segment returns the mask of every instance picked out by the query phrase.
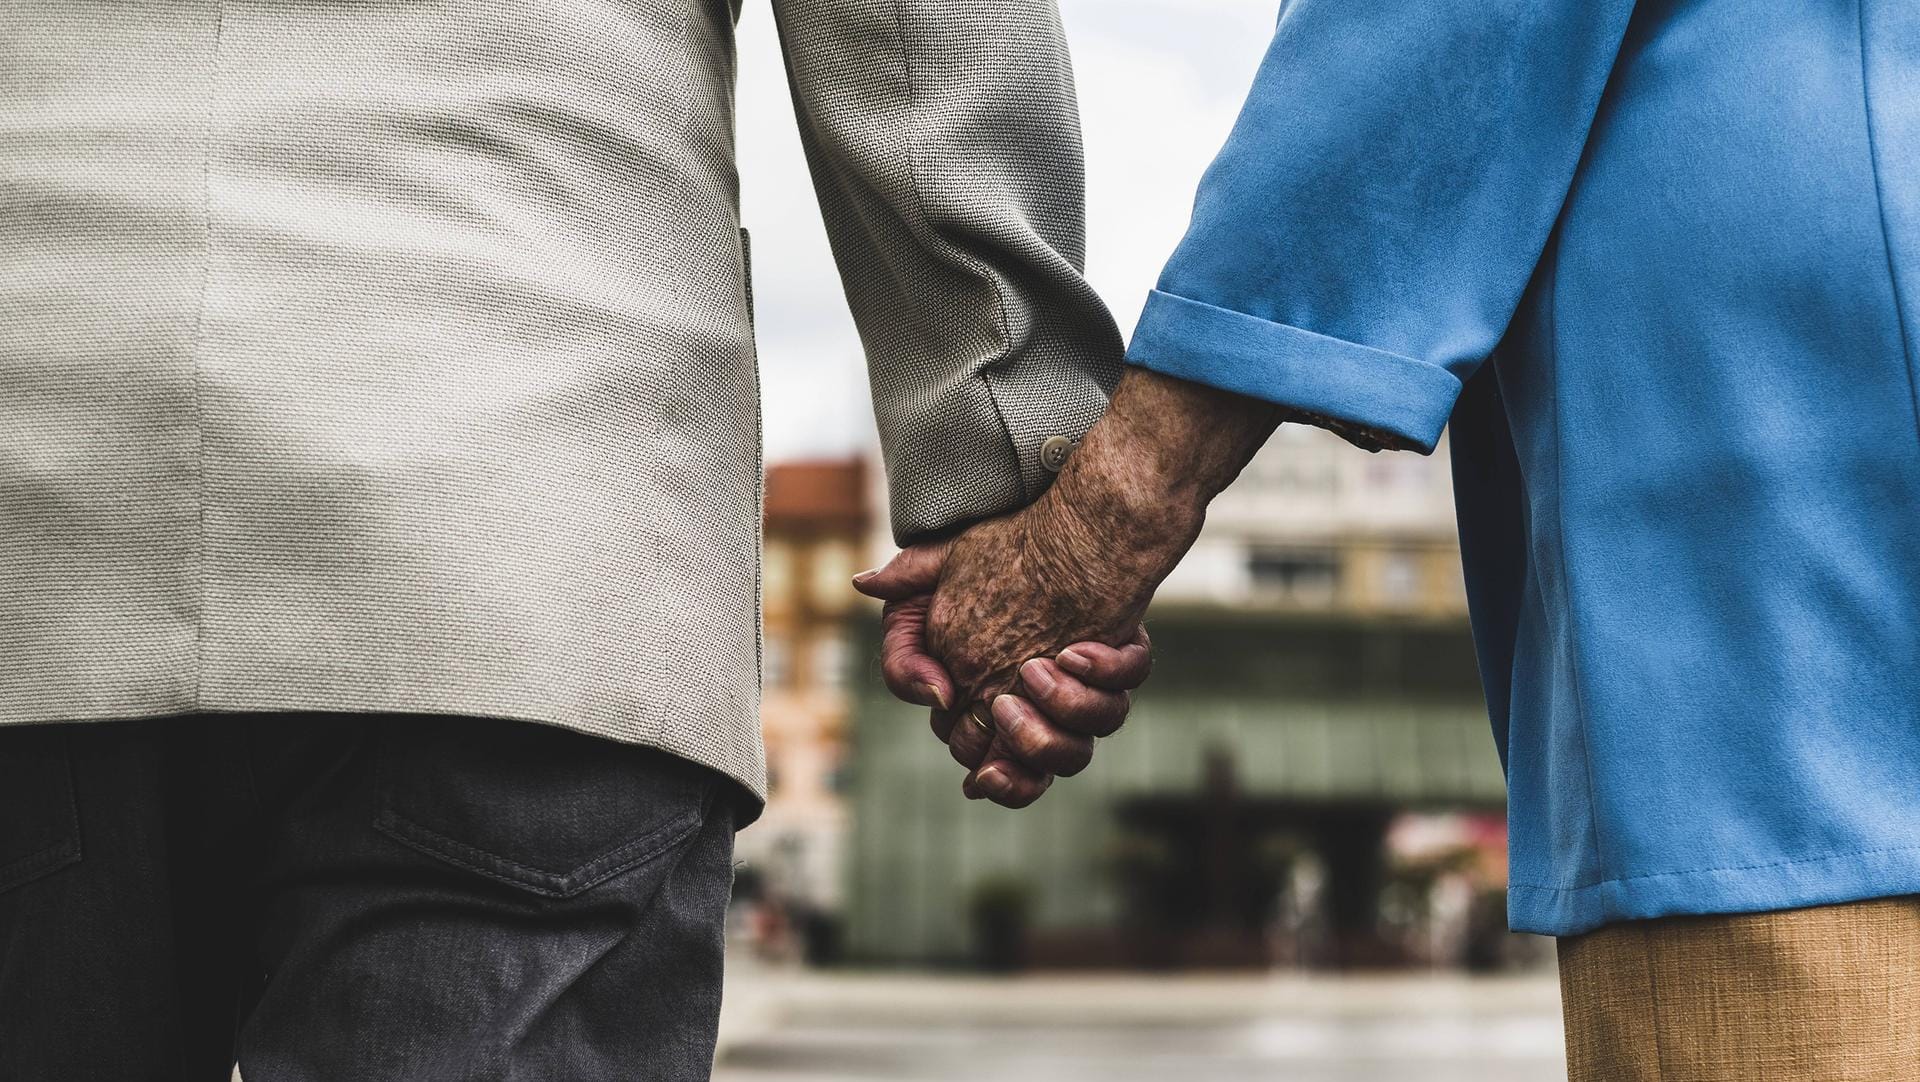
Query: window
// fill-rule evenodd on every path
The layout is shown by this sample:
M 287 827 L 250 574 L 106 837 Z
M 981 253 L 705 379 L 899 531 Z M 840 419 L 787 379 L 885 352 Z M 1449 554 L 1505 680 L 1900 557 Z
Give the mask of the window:
M 1381 564 L 1380 579 L 1381 598 L 1387 603 L 1398 606 L 1407 605 L 1418 601 L 1420 595 L 1421 573 L 1417 553 L 1403 551 L 1394 551 L 1386 554 Z
M 819 686 L 834 689 L 844 688 L 848 684 L 849 648 L 844 636 L 828 632 L 816 642 L 813 655 L 814 679 Z
M 790 595 L 793 588 L 793 557 L 791 548 L 785 543 L 770 541 L 764 546 L 762 572 L 762 593 L 768 607 L 785 610 L 791 606 L 792 599 Z
M 857 596 L 850 583 L 851 578 L 860 569 L 855 566 L 855 553 L 850 545 L 836 542 L 825 542 L 814 548 L 812 554 L 812 572 L 811 599 L 816 607 L 826 612 L 837 612 L 848 608 Z
M 792 673 L 790 644 L 784 636 L 769 632 L 763 637 L 762 654 L 762 673 L 763 685 L 770 688 L 784 687 L 791 683 Z
M 1340 563 L 1337 553 L 1325 550 L 1257 549 L 1249 555 L 1248 571 L 1254 591 L 1261 596 L 1306 606 L 1321 607 L 1331 605 L 1337 597 L 1340 580 Z

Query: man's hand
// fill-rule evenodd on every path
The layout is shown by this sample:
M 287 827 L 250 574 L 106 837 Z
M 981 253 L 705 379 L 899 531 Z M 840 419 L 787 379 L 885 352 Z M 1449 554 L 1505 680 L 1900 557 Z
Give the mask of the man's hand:
M 1030 507 L 974 526 L 950 541 L 907 549 L 890 565 L 855 580 L 861 591 L 888 599 L 897 640 L 917 645 L 896 663 L 911 701 L 930 701 L 922 687 L 937 690 L 936 734 L 942 729 L 955 758 L 973 769 L 966 787 L 1005 804 L 1023 807 L 1041 794 L 1053 775 L 1083 768 L 1092 746 L 1073 739 L 1016 697 L 1066 672 L 1060 656 L 1086 657 L 1075 643 L 1119 651 L 1130 643 L 1154 591 L 1198 535 L 1208 502 L 1236 476 L 1282 418 L 1274 405 L 1135 368 L 1124 375 L 1106 415 L 1093 427 L 1052 488 Z M 1081 680 L 1074 693 L 1100 686 Z
M 889 601 L 883 613 L 882 675 L 890 690 L 902 700 L 930 707 L 934 733 L 970 771 L 964 790 L 969 798 L 989 798 L 1008 807 L 1023 807 L 1040 797 L 1055 776 L 1076 774 L 1091 761 L 1094 740 L 1119 730 L 1131 706 L 1129 692 L 1144 682 L 1151 669 L 1150 643 L 1143 628 L 1135 627 L 1130 638 L 1119 648 L 1100 641 L 1075 643 L 1053 656 L 1032 657 L 1019 667 L 1017 693 L 998 694 L 989 706 L 983 701 L 956 708 L 967 701 L 944 666 L 930 654 L 926 639 L 927 616 L 953 543 L 943 542 L 906 549 L 885 567 L 858 577 L 860 591 Z M 985 753 L 997 730 L 1016 762 L 983 765 Z

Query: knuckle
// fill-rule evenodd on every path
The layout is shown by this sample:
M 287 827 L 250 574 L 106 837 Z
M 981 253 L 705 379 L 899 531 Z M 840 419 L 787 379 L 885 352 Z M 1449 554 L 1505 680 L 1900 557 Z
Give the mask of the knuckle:
M 981 764 L 991 743 L 983 734 L 977 734 L 977 729 L 968 721 L 963 718 L 954 724 L 948 743 L 950 753 L 956 762 L 971 769 Z
M 1112 700 L 1111 693 L 1103 693 L 1095 689 L 1082 687 L 1066 697 L 1061 706 L 1062 715 L 1076 719 L 1099 720 L 1111 712 Z
M 1031 695 L 1032 700 L 1050 716 L 1059 717 L 1072 714 L 1080 697 L 1084 692 L 1084 688 L 1079 681 L 1063 673 L 1063 678 L 1058 680 L 1043 694 Z
M 1073 754 L 1056 765 L 1053 772 L 1060 777 L 1072 777 L 1082 772 L 1090 766 L 1093 755 L 1093 751 L 1091 747 L 1074 748 Z
M 910 673 L 901 668 L 883 665 L 882 670 L 883 682 L 890 692 L 898 698 L 910 701 L 911 684 Z
M 1112 698 L 1089 692 L 1076 698 L 1070 703 L 1064 703 L 1051 715 L 1077 732 L 1083 732 L 1099 728 L 1109 723 L 1115 712 Z
M 1023 760 L 1036 767 L 1053 773 L 1064 774 L 1084 769 L 1091 756 L 1090 750 L 1080 741 L 1059 734 L 1044 731 L 1015 742 L 1015 749 Z
M 1007 735 L 1022 758 L 1033 760 L 1039 760 L 1049 758 L 1057 751 L 1058 740 L 1041 726 L 1023 722 Z
M 1095 735 L 1107 735 L 1116 730 L 1124 723 L 1130 712 L 1130 701 L 1124 693 L 1119 693 L 1103 702 L 1100 709 L 1089 717 L 1090 731 Z
M 1052 783 L 1053 775 L 1049 774 L 1037 780 L 1024 780 L 1018 783 L 1005 795 L 1006 799 L 1001 801 L 1002 805 L 1011 809 L 1020 809 L 1030 806 L 1043 796 Z

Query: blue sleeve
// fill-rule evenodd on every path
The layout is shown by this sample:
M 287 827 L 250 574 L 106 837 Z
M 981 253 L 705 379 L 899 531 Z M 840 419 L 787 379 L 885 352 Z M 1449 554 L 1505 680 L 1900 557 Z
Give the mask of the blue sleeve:
M 1391 444 L 1433 449 L 1463 383 L 1498 343 L 1559 214 L 1634 4 L 1625 0 L 1289 0 L 1237 125 L 1199 187 L 1191 225 L 1147 303 L 1127 356 L 1134 365 L 1278 403 Z

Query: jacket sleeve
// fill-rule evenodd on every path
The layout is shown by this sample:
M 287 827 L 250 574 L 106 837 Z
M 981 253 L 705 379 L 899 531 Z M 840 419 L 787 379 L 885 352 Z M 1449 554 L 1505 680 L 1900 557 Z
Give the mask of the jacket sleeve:
M 803 141 L 843 283 L 864 344 L 889 487 L 894 537 L 903 544 L 1024 505 L 1039 496 L 1054 477 L 1040 452 L 1051 436 L 1077 440 L 1101 413 L 1122 366 L 1123 348 L 1111 316 L 1083 276 L 1085 240 L 1082 153 L 1070 65 L 1054 0 L 773 0 Z
M 1132 364 L 1283 405 L 1362 444 L 1433 450 L 1463 383 L 1491 352 L 1514 314 L 1564 202 L 1633 7 L 1632 0 L 1288 0 L 1248 100 L 1228 141 L 1201 181 L 1189 230 L 1151 293 L 1128 352 Z

